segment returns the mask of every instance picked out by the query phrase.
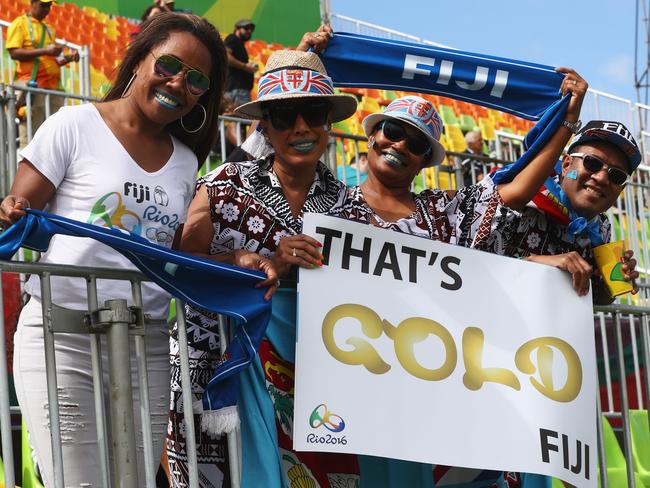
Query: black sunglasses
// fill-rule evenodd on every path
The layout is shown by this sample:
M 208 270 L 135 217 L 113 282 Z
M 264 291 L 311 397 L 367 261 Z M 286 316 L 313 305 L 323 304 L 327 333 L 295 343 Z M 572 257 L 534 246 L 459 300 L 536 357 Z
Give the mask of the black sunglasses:
M 154 68 L 154 72 L 159 76 L 166 78 L 171 78 L 176 76 L 186 68 L 185 81 L 187 89 L 193 96 L 200 96 L 210 88 L 210 79 L 200 71 L 187 65 L 173 55 L 167 54 L 163 54 L 155 59 Z
M 385 120 L 378 125 L 386 138 L 393 142 L 398 142 L 402 140 L 406 140 L 406 146 L 409 152 L 417 156 L 424 156 L 431 151 L 431 145 L 426 139 L 413 135 L 408 135 L 405 128 L 402 124 L 389 120 Z
M 591 173 L 596 173 L 605 168 L 607 172 L 609 181 L 614 184 L 620 186 L 624 185 L 628 181 L 629 175 L 625 171 L 619 168 L 609 166 L 606 164 L 598 157 L 584 153 L 573 153 L 568 155 L 571 157 L 576 157 L 582 159 L 584 168 Z
M 326 100 L 309 100 L 303 102 L 287 104 L 283 103 L 267 107 L 263 107 L 263 118 L 270 121 L 274 128 L 279 131 L 284 131 L 294 127 L 299 114 L 308 126 L 312 127 L 321 126 L 327 124 L 331 106 L 330 102 Z

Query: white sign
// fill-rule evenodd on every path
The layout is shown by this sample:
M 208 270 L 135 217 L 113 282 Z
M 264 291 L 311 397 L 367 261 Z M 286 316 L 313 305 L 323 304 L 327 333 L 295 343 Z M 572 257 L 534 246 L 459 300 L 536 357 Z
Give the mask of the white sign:
M 303 232 L 320 240 L 327 265 L 317 269 L 300 271 L 294 426 L 295 450 L 355 453 L 444 465 L 553 475 L 579 487 L 596 487 L 596 369 L 591 296 L 578 297 L 572 288 L 570 276 L 554 268 L 441 243 L 321 215 L 305 215 Z

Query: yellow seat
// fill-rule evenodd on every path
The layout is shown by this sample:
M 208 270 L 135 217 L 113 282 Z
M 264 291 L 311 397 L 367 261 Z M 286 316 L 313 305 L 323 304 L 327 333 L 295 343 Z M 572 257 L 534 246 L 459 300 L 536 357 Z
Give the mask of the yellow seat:
M 467 145 L 464 138 L 462 131 L 458 125 L 450 125 L 445 126 L 447 140 L 449 144 L 449 149 L 453 152 L 462 152 L 467 149 Z
M 490 119 L 481 117 L 478 123 L 479 127 L 483 140 L 488 141 L 495 141 L 495 128 L 494 124 Z

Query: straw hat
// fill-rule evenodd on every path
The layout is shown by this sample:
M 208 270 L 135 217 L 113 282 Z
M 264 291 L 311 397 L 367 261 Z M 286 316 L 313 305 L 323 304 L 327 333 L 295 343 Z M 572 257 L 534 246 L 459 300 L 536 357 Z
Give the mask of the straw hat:
M 332 106 L 331 115 L 331 122 L 337 122 L 348 118 L 356 112 L 357 102 L 354 96 L 334 94 L 333 84 L 321 60 L 315 53 L 290 50 L 281 50 L 273 53 L 268 59 L 265 73 L 261 75 L 258 84 L 258 99 L 239 106 L 235 111 L 237 115 L 255 119 L 262 119 L 263 115 L 261 106 L 263 102 L 280 100 L 307 99 L 315 97 L 329 100 Z
M 445 157 L 445 150 L 441 143 L 439 142 L 443 128 L 443 123 L 433 104 L 427 100 L 418 96 L 406 96 L 393 101 L 388 105 L 383 113 L 374 113 L 366 116 L 362 122 L 363 129 L 367 137 L 371 135 L 373 130 L 379 122 L 388 119 L 396 119 L 412 126 L 420 131 L 426 138 L 432 147 L 431 158 L 425 163 L 425 167 L 433 166 L 441 163 Z

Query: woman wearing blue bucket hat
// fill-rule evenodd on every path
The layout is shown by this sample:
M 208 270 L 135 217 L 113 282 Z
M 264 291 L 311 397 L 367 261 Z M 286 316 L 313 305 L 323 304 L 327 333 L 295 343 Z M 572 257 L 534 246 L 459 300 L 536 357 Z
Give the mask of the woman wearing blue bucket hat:
M 348 189 L 344 202 L 329 214 L 400 232 L 473 248 L 485 239 L 503 233 L 503 219 L 496 219 L 499 214 L 522 208 L 535 194 L 561 153 L 572 132 L 562 126 L 545 147 L 509 184 L 496 185 L 488 175 L 477 184 L 454 191 L 431 189 L 416 194 L 411 191 L 413 180 L 422 169 L 441 163 L 446 154 L 440 142 L 443 124 L 433 105 L 419 96 L 406 96 L 393 101 L 383 112 L 368 115 L 362 122 L 368 141 L 368 178 L 362 185 Z M 520 474 L 416 463 L 358 455 L 361 488 L 389 488 L 405 486 L 424 488 L 443 486 L 450 488 L 508 488 L 512 479 L 519 479 Z M 562 70 L 567 74 L 562 87 L 563 94 L 569 91 L 573 94 L 566 116 L 567 120 L 576 122 L 588 84 L 572 70 Z
M 563 125 L 548 143 L 510 183 L 496 186 L 489 176 L 477 184 L 454 191 L 431 189 L 416 194 L 411 191 L 413 181 L 422 169 L 440 164 L 446 155 L 440 140 L 444 125 L 432 102 L 414 95 L 394 100 L 383 112 L 370 114 L 362 122 L 368 141 L 368 178 L 362 185 L 349 189 L 342 205 L 333 210 L 332 214 L 419 236 L 472 248 L 488 235 L 501 232 L 499 228 L 493 226 L 493 220 L 503 207 L 520 210 L 536 193 L 571 136 L 571 132 Z M 567 121 L 577 122 L 587 84 L 574 70 L 561 68 L 565 76 L 562 87 L 563 93 L 571 92 L 573 96 L 566 114 Z

